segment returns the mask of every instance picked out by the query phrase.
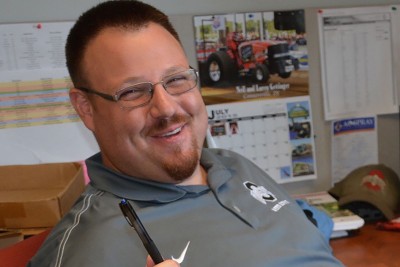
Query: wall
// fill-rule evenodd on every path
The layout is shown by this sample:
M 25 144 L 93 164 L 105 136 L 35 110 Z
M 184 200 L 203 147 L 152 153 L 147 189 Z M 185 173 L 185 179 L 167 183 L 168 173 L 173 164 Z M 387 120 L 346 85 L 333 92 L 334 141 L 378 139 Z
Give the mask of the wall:
M 251 1 L 240 0 L 147 0 L 143 1 L 153 5 L 170 15 L 193 14 L 197 15 L 215 13 L 223 13 L 243 11 L 271 10 L 305 8 L 336 7 L 392 4 L 399 4 L 400 0 L 338 0 L 334 1 L 328 0 L 282 0 L 278 1 L 274 0 L 249 0 Z M 82 11 L 102 1 L 96 0 L 35 0 L 31 1 L 21 0 L 0 0 L 0 23 L 9 22 L 25 22 L 36 21 L 73 20 L 77 18 Z
M 145 2 L 152 4 L 170 15 L 173 23 L 180 34 L 191 64 L 196 65 L 193 40 L 194 40 L 192 21 L 192 15 L 253 11 L 262 11 L 306 8 L 306 25 L 307 29 L 310 71 L 310 92 L 313 112 L 314 128 L 316 137 L 317 165 L 318 179 L 304 182 L 285 184 L 286 189 L 291 193 L 300 193 L 324 190 L 331 188 L 330 175 L 331 171 L 330 142 L 330 123 L 323 120 L 323 100 L 322 95 L 319 50 L 315 9 L 323 7 L 344 7 L 391 4 L 400 4 L 400 0 L 339 0 L 335 1 L 325 0 L 284 0 L 278 1 L 274 0 L 253 0 L 249 1 L 239 0 L 149 0 Z M 76 20 L 81 12 L 102 1 L 92 0 L 36 0 L 32 1 L 20 0 L 0 0 L 0 23 Z M 379 148 L 379 160 L 392 168 L 399 174 L 400 170 L 399 114 L 379 116 L 378 122 Z

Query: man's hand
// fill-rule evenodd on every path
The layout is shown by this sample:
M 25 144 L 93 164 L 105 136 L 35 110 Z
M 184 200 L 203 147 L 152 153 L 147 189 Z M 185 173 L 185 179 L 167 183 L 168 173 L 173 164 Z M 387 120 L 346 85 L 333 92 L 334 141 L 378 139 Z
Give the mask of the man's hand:
M 179 267 L 180 265 L 175 261 L 170 259 L 166 260 L 163 262 L 159 264 L 155 265 L 153 261 L 150 256 L 148 256 L 146 262 L 146 267 Z

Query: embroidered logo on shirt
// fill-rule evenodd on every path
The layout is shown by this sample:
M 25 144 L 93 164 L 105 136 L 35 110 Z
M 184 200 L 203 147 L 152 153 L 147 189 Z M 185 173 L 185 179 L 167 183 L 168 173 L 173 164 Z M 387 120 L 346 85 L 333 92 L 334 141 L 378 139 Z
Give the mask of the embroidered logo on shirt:
M 272 203 L 277 201 L 277 197 L 271 192 L 264 187 L 260 186 L 248 181 L 247 181 L 242 184 L 244 185 L 246 189 L 250 190 L 251 196 L 265 205 L 269 202 Z M 286 200 L 282 200 L 276 203 L 275 203 L 271 210 L 275 212 L 279 211 L 282 207 L 290 203 L 290 202 Z
M 263 186 L 259 186 L 251 182 L 247 181 L 243 183 L 245 187 L 249 190 L 250 190 L 251 196 L 252 196 L 257 200 L 264 204 L 266 204 L 269 202 L 275 202 L 277 199 L 274 194 L 269 191 L 264 187 Z
M 182 263 L 184 259 L 188 248 L 190 243 L 190 242 L 189 240 L 185 248 L 182 252 L 180 256 L 177 259 L 172 256 L 171 259 L 172 257 L 172 261 L 173 260 L 180 264 Z

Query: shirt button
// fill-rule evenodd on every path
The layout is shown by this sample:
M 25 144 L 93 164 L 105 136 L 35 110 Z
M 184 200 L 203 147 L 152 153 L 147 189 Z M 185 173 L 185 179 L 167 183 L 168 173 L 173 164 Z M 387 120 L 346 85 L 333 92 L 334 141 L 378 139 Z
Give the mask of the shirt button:
M 239 209 L 236 205 L 233 205 L 233 208 L 236 212 L 241 213 L 240 207 Z

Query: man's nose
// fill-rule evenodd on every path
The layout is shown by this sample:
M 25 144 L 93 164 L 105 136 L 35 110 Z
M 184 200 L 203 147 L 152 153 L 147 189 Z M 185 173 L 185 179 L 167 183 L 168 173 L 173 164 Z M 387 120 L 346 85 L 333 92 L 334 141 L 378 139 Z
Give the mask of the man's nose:
M 161 83 L 157 83 L 153 85 L 153 94 L 152 98 L 150 102 L 150 113 L 152 117 L 157 118 L 164 118 L 172 116 L 175 112 L 177 103 L 174 99 L 174 97 L 169 94 Z

